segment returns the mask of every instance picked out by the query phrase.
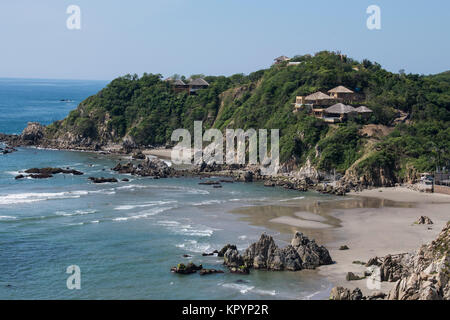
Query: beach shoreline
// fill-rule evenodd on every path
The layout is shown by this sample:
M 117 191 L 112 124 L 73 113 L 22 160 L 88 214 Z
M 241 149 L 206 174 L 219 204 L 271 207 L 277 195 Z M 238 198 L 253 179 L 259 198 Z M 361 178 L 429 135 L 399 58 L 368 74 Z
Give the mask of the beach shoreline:
M 291 210 L 285 210 L 281 213 L 267 215 L 259 208 L 252 212 L 256 216 L 260 210 L 258 220 L 250 214 L 251 210 L 242 210 L 238 212 L 245 215 L 243 219 L 282 233 L 291 237 L 294 230 L 301 231 L 310 237 L 315 238 L 319 245 L 323 245 L 328 249 L 335 264 L 321 266 L 317 269 L 318 275 L 323 276 L 334 285 L 353 289 L 359 287 L 365 296 L 378 291 L 387 293 L 394 286 L 395 282 L 381 282 L 379 287 L 369 283 L 367 279 L 352 281 L 346 281 L 348 271 L 363 277 L 366 267 L 356 261 L 367 263 L 370 258 L 409 252 L 416 252 L 419 247 L 434 240 L 450 218 L 450 196 L 441 194 L 428 194 L 411 190 L 405 187 L 395 187 L 393 188 L 380 188 L 351 193 L 339 200 L 332 200 L 324 202 L 319 202 L 317 207 L 300 204 L 302 200 L 298 201 L 298 207 L 292 203 L 288 205 Z M 433 225 L 420 225 L 415 223 L 420 216 L 428 216 L 433 221 Z M 339 249 L 344 245 L 349 247 L 348 251 Z M 326 204 L 326 210 L 316 210 Z M 271 210 L 281 212 L 276 207 Z M 330 223 L 333 218 L 337 220 Z

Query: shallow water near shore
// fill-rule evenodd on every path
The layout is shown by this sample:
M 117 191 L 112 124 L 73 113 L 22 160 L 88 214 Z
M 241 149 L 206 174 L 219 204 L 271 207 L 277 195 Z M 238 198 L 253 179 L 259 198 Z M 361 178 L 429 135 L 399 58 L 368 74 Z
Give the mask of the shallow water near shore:
M 228 211 L 242 207 L 277 203 L 299 197 L 299 193 L 278 188 L 265 188 L 260 184 L 224 183 L 222 189 L 199 185 L 200 178 L 149 179 L 116 174 L 109 169 L 124 157 L 100 155 L 93 153 L 20 148 L 17 152 L 2 157 L 0 177 L 0 266 L 0 298 L 5 299 L 252 299 L 293 299 L 326 298 L 331 285 L 313 272 L 252 272 L 250 276 L 233 275 L 228 273 L 201 277 L 197 275 L 181 276 L 170 273 L 170 267 L 182 262 L 193 261 L 206 267 L 223 269 L 222 259 L 214 256 L 204 258 L 201 253 L 214 251 L 231 242 L 243 249 L 258 239 L 262 232 L 271 233 L 283 246 L 285 237 L 276 232 L 241 221 Z M 29 167 L 69 167 L 84 172 L 84 176 L 56 175 L 51 179 L 37 180 L 30 179 L 14 180 L 15 175 Z M 66 267 L 77 264 L 81 270 L 82 290 L 68 290 L 66 286 Z M 88 176 L 128 178 L 129 182 L 94 185 L 87 180 Z M 183 254 L 189 254 L 192 258 L 183 258 Z

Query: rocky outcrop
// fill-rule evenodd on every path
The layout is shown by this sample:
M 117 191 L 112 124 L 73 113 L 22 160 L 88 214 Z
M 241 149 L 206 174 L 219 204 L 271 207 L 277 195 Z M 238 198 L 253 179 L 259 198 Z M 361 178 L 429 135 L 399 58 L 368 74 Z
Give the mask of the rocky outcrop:
M 363 298 L 362 292 L 359 288 L 355 288 L 352 292 L 348 289 L 341 287 L 334 287 L 331 291 L 330 296 L 330 300 L 362 300 Z
M 450 300 L 450 220 L 439 235 L 437 239 L 426 245 L 424 245 L 414 254 L 408 253 L 396 255 L 389 255 L 383 258 L 376 257 L 369 260 L 366 266 L 376 266 L 380 267 L 381 281 L 387 281 L 396 282 L 394 287 L 387 296 L 382 293 L 375 293 L 370 296 L 361 298 L 369 300 L 377 299 L 400 300 Z M 350 291 L 341 287 L 334 287 L 331 292 L 330 299 L 339 300 L 352 300 L 350 297 Z
M 328 251 L 325 247 L 317 245 L 314 240 L 310 240 L 300 232 L 296 232 L 291 244 L 284 248 L 279 248 L 271 236 L 262 234 L 258 242 L 254 243 L 247 248 L 241 256 L 235 246 L 228 246 L 224 256 L 224 264 L 233 268 L 244 266 L 248 268 L 278 271 L 287 270 L 292 271 L 296 271 L 304 269 L 313 269 L 321 265 L 329 264 L 333 263 Z
M 26 143 L 31 144 L 35 144 L 39 142 L 44 136 L 44 133 L 45 127 L 40 124 L 41 123 L 33 122 L 29 122 L 27 126 L 23 131 L 20 137 Z
M 203 267 L 202 265 L 198 265 L 198 266 L 191 262 L 186 265 L 182 263 L 178 264 L 176 267 L 172 267 L 171 270 L 171 272 L 181 274 L 191 274 L 203 269 Z
M 433 224 L 432 220 L 428 217 L 426 216 L 422 216 L 414 223 L 417 224 L 425 224 L 429 225 Z
M 395 300 L 450 300 L 450 285 L 449 281 L 450 277 L 450 222 L 448 222 L 445 228 L 442 230 L 437 239 L 429 244 L 423 246 L 419 249 L 406 266 L 409 270 L 409 273 L 405 274 L 397 281 L 395 286 L 389 293 L 388 299 Z
M 50 175 L 57 174 L 67 174 L 77 175 L 81 175 L 85 174 L 83 172 L 72 169 L 66 168 L 68 169 L 57 168 L 53 168 L 50 167 L 46 168 L 32 168 L 25 171 L 25 173 L 34 174 L 52 174 Z
M 141 163 L 136 165 L 131 162 L 123 165 L 120 163 L 115 166 L 112 170 L 122 174 L 128 174 L 137 175 L 145 177 L 149 177 L 164 178 L 176 176 L 177 172 L 172 168 L 168 166 L 165 162 L 157 158 L 147 158 Z
M 222 273 L 224 273 L 224 271 L 215 269 L 201 269 L 199 273 L 201 276 L 206 275 Z

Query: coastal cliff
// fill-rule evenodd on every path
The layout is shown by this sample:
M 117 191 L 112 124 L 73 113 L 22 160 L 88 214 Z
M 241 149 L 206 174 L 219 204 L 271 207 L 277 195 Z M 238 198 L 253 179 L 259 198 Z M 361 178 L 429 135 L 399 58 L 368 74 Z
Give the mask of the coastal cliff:
M 170 136 L 176 128 L 192 130 L 194 121 L 203 121 L 204 129 L 216 128 L 222 131 L 229 128 L 253 128 L 280 129 L 281 176 L 286 177 L 301 190 L 310 185 L 305 179 L 313 180 L 315 184 L 339 180 L 336 186 L 343 192 L 381 186 L 391 186 L 400 183 L 417 181 L 421 174 L 450 162 L 450 77 L 448 73 L 432 76 L 396 74 L 383 70 L 379 64 L 365 60 L 361 62 L 327 51 L 313 55 L 297 56 L 292 60 L 300 63 L 292 66 L 281 64 L 246 75 L 238 74 L 228 77 L 203 77 L 210 85 L 193 95 L 174 91 L 170 81 L 162 81 L 160 75 L 145 74 L 141 77 L 129 75 L 115 79 L 97 94 L 86 99 L 64 119 L 45 127 L 31 122 L 20 136 L 0 135 L 0 139 L 11 146 L 36 146 L 50 148 L 130 153 L 146 148 L 174 146 Z M 324 92 L 340 84 L 357 91 L 365 97 L 363 103 L 374 111 L 369 117 L 359 117 L 337 124 L 329 124 L 305 111 L 293 112 L 294 98 L 318 91 Z M 274 183 L 284 184 L 285 178 L 274 177 Z M 259 175 L 251 168 L 245 168 L 255 176 Z M 326 191 L 329 185 L 325 184 L 319 187 Z

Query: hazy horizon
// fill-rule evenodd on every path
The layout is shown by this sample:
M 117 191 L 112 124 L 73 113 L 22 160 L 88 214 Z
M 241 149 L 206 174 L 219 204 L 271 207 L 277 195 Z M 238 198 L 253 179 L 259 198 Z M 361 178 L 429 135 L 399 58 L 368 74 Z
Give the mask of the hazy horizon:
M 339 51 L 356 60 L 368 59 L 376 62 L 389 71 L 394 72 L 404 69 L 406 73 L 425 74 L 435 74 L 450 70 L 448 59 L 450 44 L 446 39 L 450 25 L 448 18 L 450 3 L 442 0 L 428 2 L 400 0 L 395 2 L 384 0 L 349 0 L 343 5 L 335 1 L 322 0 L 314 2 L 287 0 L 280 1 L 256 0 L 239 1 L 199 0 L 153 0 L 149 1 L 137 0 L 128 4 L 99 0 L 94 2 L 85 0 L 42 1 L 18 0 L 12 3 L 0 3 L 0 15 L 2 46 L 0 57 L 2 64 L 1 78 L 108 81 L 126 74 L 159 73 L 166 77 L 176 74 L 189 75 L 198 74 L 227 76 L 238 73 L 248 73 L 270 67 L 275 57 L 282 55 L 289 56 L 311 54 L 324 50 Z M 365 24 L 369 15 L 365 12 L 369 5 L 378 5 L 381 10 L 381 30 L 369 30 Z M 70 15 L 66 11 L 71 4 L 81 8 L 81 30 L 69 30 L 65 24 Z

